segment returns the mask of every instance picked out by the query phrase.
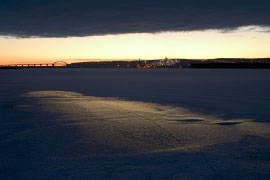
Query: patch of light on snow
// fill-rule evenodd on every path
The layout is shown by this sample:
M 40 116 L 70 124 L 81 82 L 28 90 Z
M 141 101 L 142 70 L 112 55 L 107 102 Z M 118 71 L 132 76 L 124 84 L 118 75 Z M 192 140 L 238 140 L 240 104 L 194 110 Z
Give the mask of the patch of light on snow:
M 254 122 L 250 119 L 237 119 L 225 120 L 216 116 L 197 113 L 185 108 L 173 106 L 167 106 L 151 103 L 124 100 L 115 98 L 105 98 L 90 96 L 86 96 L 80 93 L 64 91 L 35 91 L 26 94 L 27 97 L 36 98 L 39 105 L 40 104 L 44 111 L 59 113 L 62 120 L 71 120 L 75 123 L 70 123 L 69 126 L 79 127 L 85 143 L 88 143 L 92 152 L 98 153 L 98 147 L 102 146 L 106 149 L 120 149 L 128 153 L 137 153 L 154 152 L 178 150 L 185 151 L 196 151 L 212 145 L 230 142 L 237 141 L 247 135 L 258 136 L 270 138 L 270 125 L 266 123 L 260 123 Z

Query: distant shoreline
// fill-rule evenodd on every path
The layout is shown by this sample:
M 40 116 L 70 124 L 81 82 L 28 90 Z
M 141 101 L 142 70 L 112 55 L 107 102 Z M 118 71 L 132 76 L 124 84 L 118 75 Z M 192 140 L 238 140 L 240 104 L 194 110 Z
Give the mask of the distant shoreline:
M 166 58 L 161 60 L 141 60 L 141 59 L 134 61 L 97 61 L 77 62 L 69 64 L 63 61 L 58 61 L 53 63 L 47 64 L 20 64 L 4 65 L 0 66 L 0 69 L 7 69 L 42 68 L 42 69 L 47 68 L 105 68 L 135 68 L 142 69 L 140 68 L 146 69 L 151 68 L 155 69 L 156 68 L 192 68 L 199 69 L 197 68 L 210 69 L 270 69 L 270 58 L 247 59 L 243 58 L 231 58 L 209 59 L 204 60 L 184 59 L 170 59 Z

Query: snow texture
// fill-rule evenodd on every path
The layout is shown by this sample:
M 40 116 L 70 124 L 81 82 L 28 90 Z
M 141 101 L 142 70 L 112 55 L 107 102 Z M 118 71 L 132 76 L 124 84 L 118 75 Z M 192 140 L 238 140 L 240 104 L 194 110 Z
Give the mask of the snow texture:
M 171 69 L 146 70 L 130 69 L 24 69 L 20 70 L 0 70 L 0 179 L 111 179 L 270 179 L 270 129 L 269 110 L 270 70 L 223 70 Z

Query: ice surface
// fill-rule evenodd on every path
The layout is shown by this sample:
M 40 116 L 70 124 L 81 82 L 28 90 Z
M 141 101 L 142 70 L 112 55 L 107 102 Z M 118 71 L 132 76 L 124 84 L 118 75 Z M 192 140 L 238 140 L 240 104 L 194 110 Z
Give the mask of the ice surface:
M 270 113 L 269 109 L 270 71 L 266 70 L 221 70 L 163 69 L 153 70 L 119 69 L 21 69 L 23 70 L 0 71 L 0 179 L 270 179 L 270 126 L 269 122 Z
M 82 133 L 91 147 L 89 151 L 95 154 L 99 153 L 97 149 L 100 145 L 112 153 L 111 149 L 120 149 L 126 153 L 136 153 L 153 152 L 177 150 L 188 151 L 192 151 L 212 145 L 240 140 L 244 136 L 250 135 L 251 136 L 257 135 L 266 138 L 270 138 L 270 124 L 264 123 L 253 122 L 249 119 L 237 119 L 225 120 L 218 117 L 207 115 L 194 113 L 187 109 L 175 106 L 164 106 L 158 104 L 123 100 L 112 98 L 104 98 L 85 96 L 82 94 L 64 91 L 36 91 L 25 94 L 28 97 L 33 97 L 37 98 L 36 102 L 42 107 L 44 111 L 60 114 L 59 120 L 64 120 L 69 119 L 71 125 L 82 129 Z

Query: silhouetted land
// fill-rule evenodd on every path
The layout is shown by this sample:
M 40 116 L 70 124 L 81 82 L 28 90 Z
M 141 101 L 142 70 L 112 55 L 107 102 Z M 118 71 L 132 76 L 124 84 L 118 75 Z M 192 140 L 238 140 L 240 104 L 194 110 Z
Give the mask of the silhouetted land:
M 237 68 L 254 69 L 269 69 L 270 67 L 270 63 L 207 63 L 205 64 L 192 64 L 191 67 L 196 68 Z
M 17 67 L 5 66 L 0 66 L 0 69 L 21 69 L 21 67 Z
M 239 59 L 230 58 L 216 59 L 209 59 L 205 60 L 191 59 L 169 59 L 165 58 L 167 59 L 157 60 L 150 60 L 128 61 L 112 61 L 90 62 L 85 62 L 73 63 L 68 66 L 70 68 L 247 68 L 249 69 L 254 68 L 258 68 L 269 69 L 270 67 L 270 58 L 256 59 L 243 59 L 245 58 Z
M 236 69 L 234 68 L 243 69 L 270 69 L 270 58 L 249 59 L 241 58 L 231 58 L 209 59 L 204 60 L 196 59 L 172 59 L 164 58 L 166 59 L 146 60 L 137 60 L 129 61 L 131 60 L 107 61 L 97 61 L 79 62 L 68 64 L 63 61 L 58 61 L 63 64 L 56 65 L 57 62 L 49 64 L 16 64 L 5 66 L 0 66 L 0 69 L 10 69 L 33 68 L 213 68 Z

